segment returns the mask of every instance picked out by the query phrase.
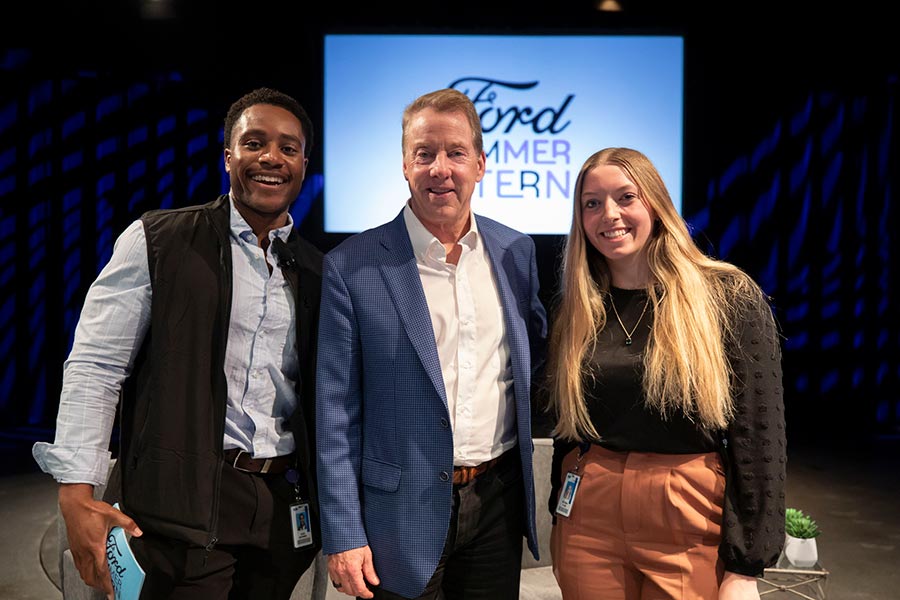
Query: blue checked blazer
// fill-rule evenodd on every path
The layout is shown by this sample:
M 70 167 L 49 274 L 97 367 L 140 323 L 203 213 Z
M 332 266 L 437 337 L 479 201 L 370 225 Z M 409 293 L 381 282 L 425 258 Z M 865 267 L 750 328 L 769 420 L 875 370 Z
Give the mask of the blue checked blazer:
M 419 597 L 434 572 L 446 541 L 452 505 L 453 442 L 443 378 L 431 322 L 413 250 L 401 211 L 393 221 L 347 238 L 324 258 L 317 366 L 317 463 L 324 553 L 331 554 L 367 545 L 372 549 L 375 568 L 384 589 L 408 597 Z M 539 286 L 534 243 L 530 237 L 484 217 L 475 216 L 498 284 L 506 324 L 514 381 L 515 405 L 526 502 L 528 548 L 538 559 L 532 455 L 530 392 L 532 374 L 543 360 L 547 326 L 545 310 L 538 297 Z

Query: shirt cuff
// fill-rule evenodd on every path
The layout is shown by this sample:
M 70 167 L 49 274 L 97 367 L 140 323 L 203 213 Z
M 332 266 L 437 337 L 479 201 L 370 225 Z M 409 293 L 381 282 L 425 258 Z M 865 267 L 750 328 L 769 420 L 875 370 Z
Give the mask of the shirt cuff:
M 87 448 L 69 447 L 61 446 L 45 442 L 36 442 L 31 453 L 42 471 L 53 476 L 58 483 L 87 483 L 95 486 L 105 485 L 108 479 L 111 456 L 111 452 Z

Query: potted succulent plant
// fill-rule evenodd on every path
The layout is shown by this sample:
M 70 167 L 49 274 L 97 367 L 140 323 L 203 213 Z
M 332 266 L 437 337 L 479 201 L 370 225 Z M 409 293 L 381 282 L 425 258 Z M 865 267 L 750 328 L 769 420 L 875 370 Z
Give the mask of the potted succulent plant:
M 818 559 L 816 538 L 821 532 L 816 522 L 809 516 L 799 509 L 787 508 L 785 512 L 785 528 L 786 538 L 784 550 L 785 557 L 796 567 L 805 568 L 813 567 Z

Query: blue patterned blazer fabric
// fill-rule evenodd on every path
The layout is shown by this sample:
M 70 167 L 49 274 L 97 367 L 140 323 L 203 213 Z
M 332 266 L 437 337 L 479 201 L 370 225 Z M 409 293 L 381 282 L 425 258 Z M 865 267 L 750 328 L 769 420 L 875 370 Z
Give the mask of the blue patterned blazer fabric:
M 324 262 L 317 365 L 317 462 L 324 553 L 331 554 L 369 545 L 382 588 L 411 598 L 420 595 L 438 564 L 448 531 L 452 505 L 453 439 L 441 367 L 428 308 L 402 211 L 393 221 L 348 238 L 326 255 Z M 546 313 L 538 297 L 539 286 L 534 243 L 530 237 L 487 218 L 475 216 L 498 286 L 510 349 L 518 437 L 523 469 L 527 521 L 524 530 L 531 551 L 537 559 L 530 403 L 532 376 L 543 361 L 547 327 Z

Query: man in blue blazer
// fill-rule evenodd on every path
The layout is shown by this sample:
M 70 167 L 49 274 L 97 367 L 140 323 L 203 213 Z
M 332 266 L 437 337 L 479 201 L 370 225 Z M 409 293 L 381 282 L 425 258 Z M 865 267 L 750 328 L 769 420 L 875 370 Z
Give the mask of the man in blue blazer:
M 518 598 L 523 536 L 537 559 L 529 395 L 533 372 L 542 364 L 547 318 L 540 300 L 534 243 L 528 236 L 472 212 L 470 202 L 475 186 L 484 176 L 486 162 L 480 120 L 470 99 L 453 88 L 421 96 L 406 108 L 403 118 L 403 169 L 412 197 L 393 221 L 350 237 L 324 257 L 317 369 L 317 450 L 323 544 L 333 585 L 345 594 L 366 598 L 428 598 L 504 600 Z

